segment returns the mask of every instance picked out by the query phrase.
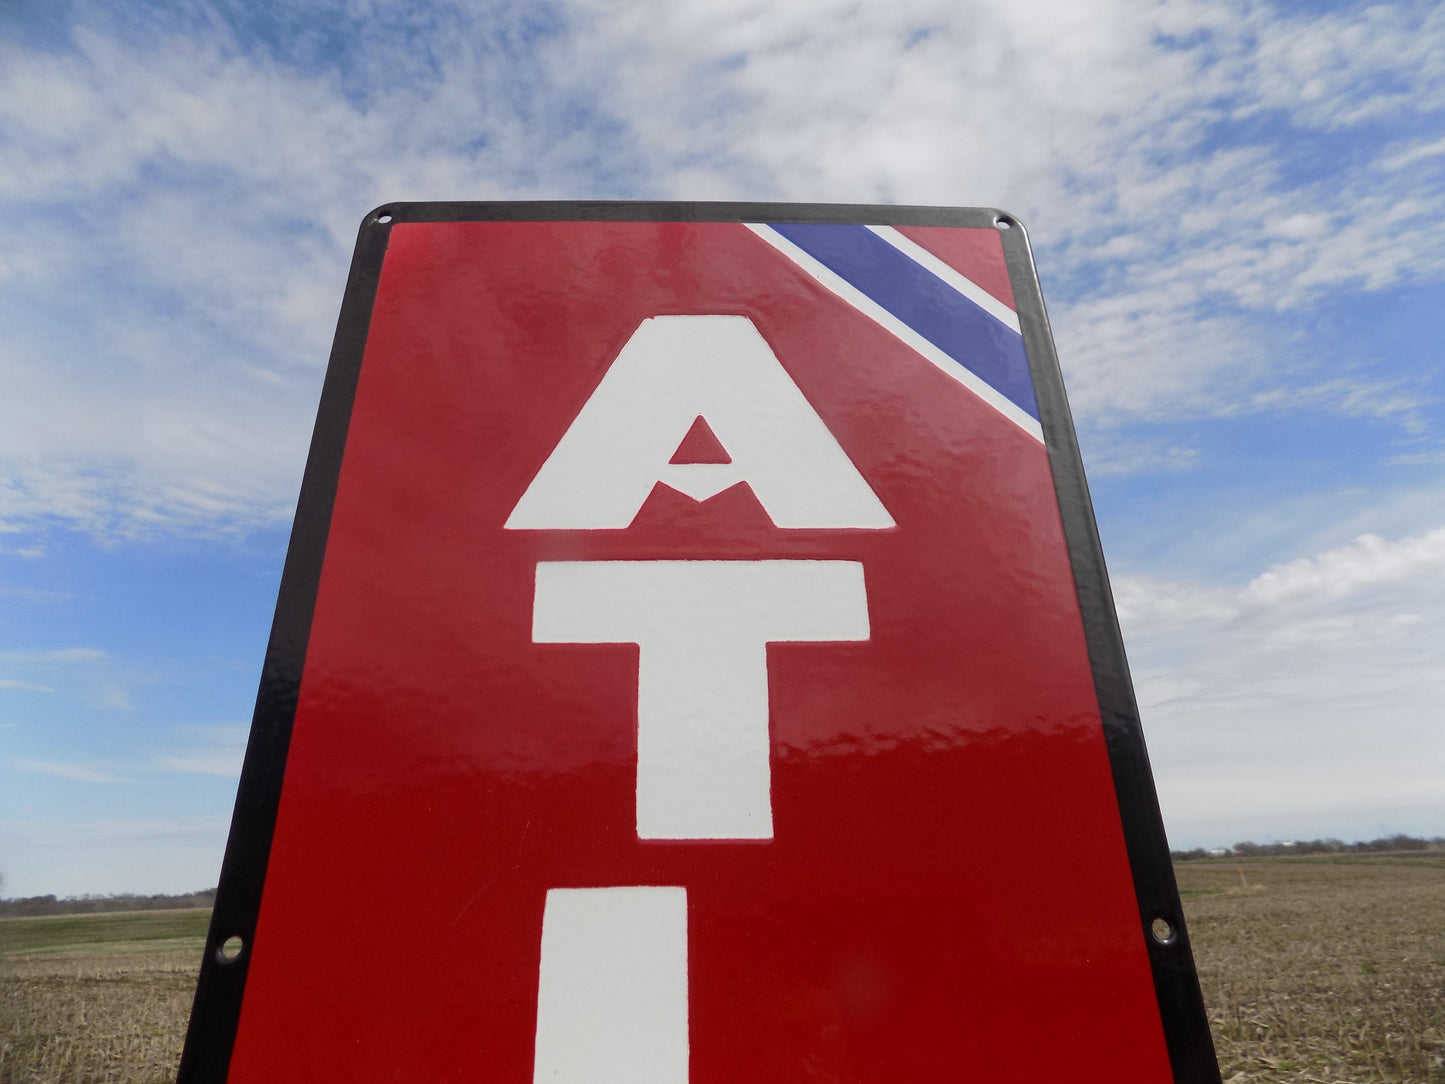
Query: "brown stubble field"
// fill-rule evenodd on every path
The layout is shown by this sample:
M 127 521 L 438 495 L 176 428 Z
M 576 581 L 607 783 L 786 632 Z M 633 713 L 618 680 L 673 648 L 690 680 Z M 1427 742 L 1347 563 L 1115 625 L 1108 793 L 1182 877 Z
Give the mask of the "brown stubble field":
M 157 1084 L 174 1081 L 210 912 L 197 910 L 0 919 L 0 1084 Z
M 1445 1084 L 1445 851 L 1402 855 L 1196 861 L 1176 867 L 1224 1078 L 1232 1084 L 1406 1081 Z M 174 1080 L 208 913 L 191 911 L 0 920 L 0 1084 L 154 1084 Z
M 1379 856 L 1360 855 L 1188 862 L 1176 866 L 1188 925 L 1225 1082 L 1445 1082 L 1445 851 Z

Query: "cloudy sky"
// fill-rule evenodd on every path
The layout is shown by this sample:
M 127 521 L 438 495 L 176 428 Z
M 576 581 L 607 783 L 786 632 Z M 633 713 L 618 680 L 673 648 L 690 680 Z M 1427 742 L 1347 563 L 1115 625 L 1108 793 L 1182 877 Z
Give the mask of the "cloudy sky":
M 1434 3 L 1270 3 L 1251 0 L 628 0 L 243 2 L 7 0 L 0 6 L 0 787 L 0 866 L 7 895 L 189 890 L 215 883 L 299 478 L 356 228 L 366 210 L 388 200 L 551 198 L 743 199 L 1001 206 L 1029 226 L 1091 478 L 1171 842 L 1186 847 L 1254 839 L 1445 832 L 1445 303 L 1445 9 Z

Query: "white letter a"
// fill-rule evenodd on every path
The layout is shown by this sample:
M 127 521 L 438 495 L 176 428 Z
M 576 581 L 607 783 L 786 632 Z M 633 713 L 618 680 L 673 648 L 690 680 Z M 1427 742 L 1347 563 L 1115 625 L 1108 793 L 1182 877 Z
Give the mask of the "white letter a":
M 658 480 L 700 501 L 740 482 L 747 482 L 772 521 L 781 528 L 889 528 L 894 521 L 749 320 L 738 315 L 657 316 L 643 321 L 528 487 L 505 524 L 510 529 L 612 529 L 628 527 Z M 730 463 L 669 463 L 698 416 L 704 419 L 732 458 Z

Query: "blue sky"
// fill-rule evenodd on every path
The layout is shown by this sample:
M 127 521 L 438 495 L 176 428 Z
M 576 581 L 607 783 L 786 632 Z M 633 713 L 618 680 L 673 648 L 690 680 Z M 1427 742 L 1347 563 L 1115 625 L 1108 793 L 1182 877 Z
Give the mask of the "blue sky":
M 1175 846 L 1316 835 L 1445 834 L 1445 422 L 1440 344 L 1445 333 L 1445 11 L 1434 4 L 1091 1 L 626 0 L 622 3 L 68 3 L 10 0 L 0 17 L 0 559 L 0 867 L 8 894 L 187 890 L 215 883 L 294 502 L 356 225 L 369 207 L 399 199 L 636 198 L 892 202 L 1005 207 L 1029 225 L 1090 475 L 1167 823 Z

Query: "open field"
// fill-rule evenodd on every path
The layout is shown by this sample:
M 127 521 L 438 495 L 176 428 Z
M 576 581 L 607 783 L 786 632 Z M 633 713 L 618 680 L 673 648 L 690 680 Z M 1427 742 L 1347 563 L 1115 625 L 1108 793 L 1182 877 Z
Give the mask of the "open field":
M 156 1084 L 173 1081 L 189 1012 L 210 911 L 194 910 L 0 919 L 0 1084 Z
M 1445 1082 L 1445 852 L 1392 855 L 1210 860 L 1178 864 L 1177 871 L 1188 924 L 1225 1082 L 1385 1081 Z
M 1178 875 L 1224 1076 L 1230 1084 L 1303 1084 L 1396 1081 L 1445 1084 L 1445 852 L 1400 855 L 1227 859 L 1181 863 Z M 174 1078 L 209 912 L 198 910 L 0 920 L 0 1084 L 157 1084 Z

